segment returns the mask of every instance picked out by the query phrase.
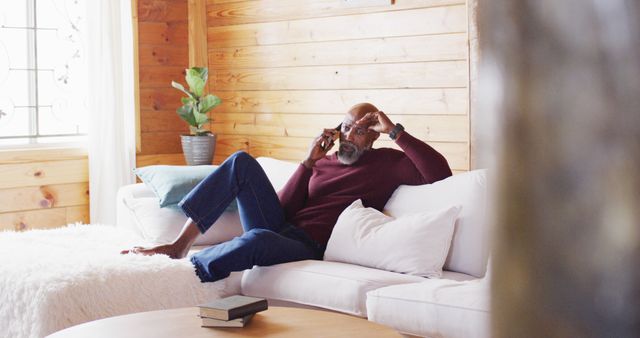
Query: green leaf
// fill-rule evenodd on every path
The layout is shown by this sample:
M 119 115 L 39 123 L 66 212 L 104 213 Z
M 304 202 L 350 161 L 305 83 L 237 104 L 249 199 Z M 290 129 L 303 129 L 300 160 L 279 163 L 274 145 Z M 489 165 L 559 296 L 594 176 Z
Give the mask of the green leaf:
M 186 74 L 185 78 L 190 88 L 190 91 L 194 93 L 195 97 L 198 98 L 202 96 L 205 85 L 205 81 L 202 77 L 202 75 L 198 68 L 191 68 L 186 70 Z
M 181 102 L 185 105 L 195 105 L 197 104 L 197 100 L 193 98 L 189 97 L 183 97 L 182 99 L 181 97 Z
M 208 116 L 206 114 L 196 113 L 195 116 L 195 120 L 198 125 L 201 125 L 208 122 L 209 120 Z
M 204 67 L 192 67 L 191 69 L 197 73 L 198 73 L 199 77 L 206 83 L 208 79 L 208 68 Z
M 183 92 L 189 96 L 191 98 L 193 98 L 194 97 L 192 93 L 186 90 L 183 85 L 177 82 L 173 81 L 172 82 L 172 87 L 173 87 Z
M 204 113 L 205 114 L 209 112 L 209 111 L 217 106 L 222 102 L 220 98 L 214 95 L 210 94 L 209 94 L 200 99 L 200 105 L 199 109 L 200 113 Z
M 196 118 L 194 114 L 193 113 L 195 109 L 196 108 L 192 105 L 183 105 L 177 109 L 177 112 L 180 117 L 190 125 L 196 127 L 197 127 L 198 123 L 196 122 Z

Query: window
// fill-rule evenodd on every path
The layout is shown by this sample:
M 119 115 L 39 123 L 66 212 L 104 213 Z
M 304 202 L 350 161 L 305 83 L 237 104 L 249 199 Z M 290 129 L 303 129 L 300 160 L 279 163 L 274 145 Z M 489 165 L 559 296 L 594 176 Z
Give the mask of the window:
M 79 142 L 87 133 L 86 117 L 87 113 L 88 70 L 86 60 L 86 30 L 85 0 L 2 0 L 0 4 L 0 145 L 61 142 Z

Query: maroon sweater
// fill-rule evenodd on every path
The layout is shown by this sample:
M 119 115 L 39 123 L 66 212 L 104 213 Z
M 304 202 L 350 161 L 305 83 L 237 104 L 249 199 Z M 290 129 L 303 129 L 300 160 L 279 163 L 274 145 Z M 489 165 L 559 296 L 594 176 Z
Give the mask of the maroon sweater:
M 305 230 L 310 237 L 320 244 L 326 245 L 336 222 L 343 210 L 357 199 L 362 199 L 364 206 L 382 210 L 387 201 L 399 185 L 417 185 L 431 183 L 446 178 L 452 174 L 446 159 L 430 146 L 403 131 L 396 141 L 403 151 L 388 148 L 372 149 L 365 152 L 352 166 L 339 163 L 336 152 L 318 160 L 313 168 L 309 169 L 301 164 L 278 195 L 285 212 L 287 221 Z

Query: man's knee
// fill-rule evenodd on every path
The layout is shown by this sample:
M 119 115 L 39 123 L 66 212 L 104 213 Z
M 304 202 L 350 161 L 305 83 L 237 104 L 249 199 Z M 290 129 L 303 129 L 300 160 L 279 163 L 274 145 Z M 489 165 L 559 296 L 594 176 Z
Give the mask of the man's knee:
M 233 161 L 233 163 L 237 165 L 241 165 L 251 163 L 255 163 L 256 161 L 251 155 L 244 151 L 238 151 L 234 153 L 229 157 L 229 160 Z
M 270 230 L 261 228 L 254 228 L 244 233 L 242 236 L 247 242 L 251 242 L 257 245 L 260 244 L 264 244 L 270 242 L 270 240 L 278 236 L 276 233 Z

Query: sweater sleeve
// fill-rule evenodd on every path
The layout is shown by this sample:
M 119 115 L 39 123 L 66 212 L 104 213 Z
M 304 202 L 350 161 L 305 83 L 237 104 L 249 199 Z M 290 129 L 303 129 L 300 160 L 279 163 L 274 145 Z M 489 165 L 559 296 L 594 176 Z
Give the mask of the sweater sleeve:
M 404 131 L 396 140 L 396 142 L 414 165 L 422 177 L 422 184 L 432 183 L 453 175 L 447 161 L 444 156 L 427 144 Z
M 312 169 L 308 169 L 304 165 L 300 164 L 294 173 L 284 186 L 278 193 L 279 200 L 285 214 L 285 218 L 289 220 L 305 205 L 307 198 L 309 181 L 312 174 Z

